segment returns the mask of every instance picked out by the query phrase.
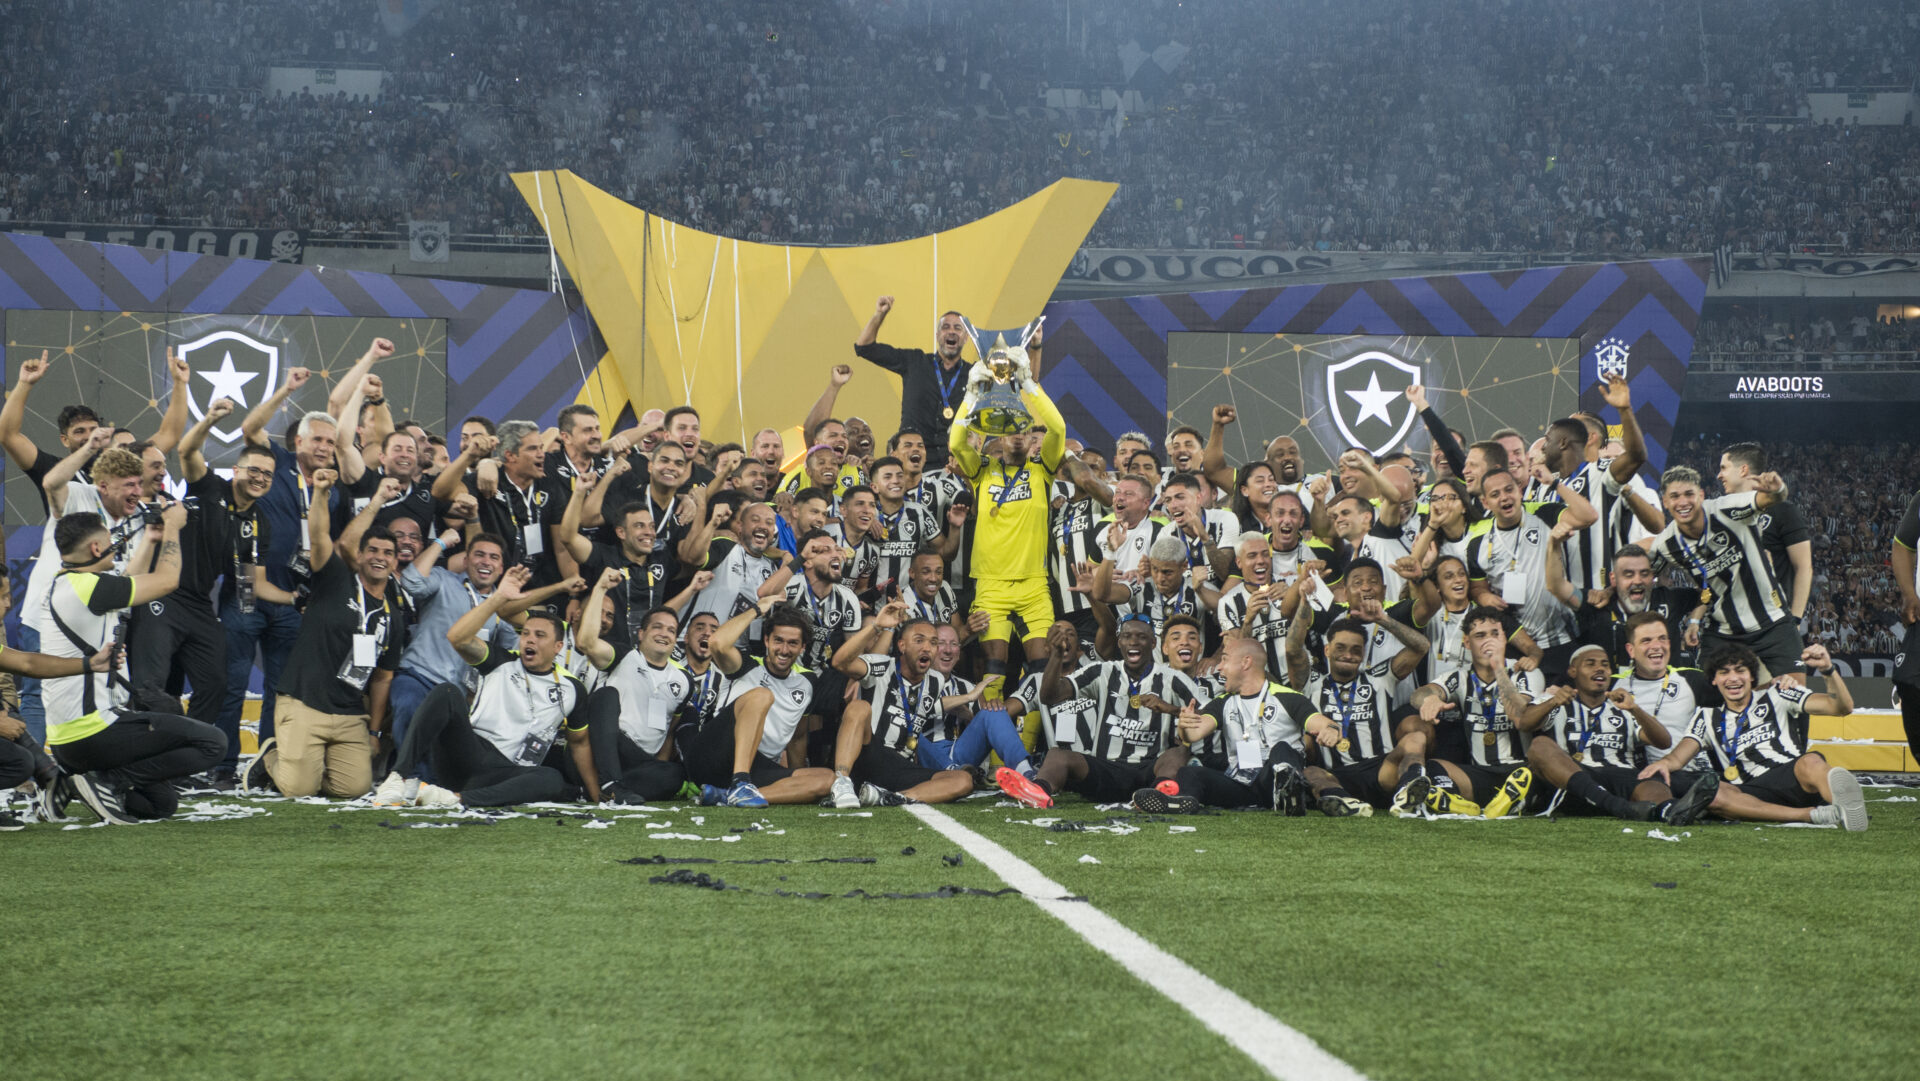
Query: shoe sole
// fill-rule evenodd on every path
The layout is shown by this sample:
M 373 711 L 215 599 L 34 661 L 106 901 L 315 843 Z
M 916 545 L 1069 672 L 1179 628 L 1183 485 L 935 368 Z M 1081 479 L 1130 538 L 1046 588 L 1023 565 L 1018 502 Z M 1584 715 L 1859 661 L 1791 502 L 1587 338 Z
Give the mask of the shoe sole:
M 65 812 L 73 797 L 71 791 L 63 792 L 63 787 L 70 787 L 70 779 L 66 774 L 61 774 L 41 792 L 38 805 L 41 816 L 46 822 L 63 823 L 70 820 Z
M 1322 814 L 1328 817 L 1371 817 L 1373 812 L 1372 806 L 1361 801 L 1356 800 L 1349 802 L 1336 796 L 1329 795 L 1321 798 L 1318 807 Z
M 1009 767 L 1002 767 L 995 775 L 995 784 L 1002 793 L 1023 806 L 1033 809 L 1045 809 L 1051 807 L 1051 798 L 1035 784 Z
M 1862 789 L 1855 775 L 1845 768 L 1835 768 L 1829 771 L 1828 779 L 1834 805 L 1839 808 L 1843 829 L 1852 832 L 1865 831 L 1868 827 L 1868 817 Z
M 1132 804 L 1135 809 L 1144 813 L 1155 814 L 1167 813 L 1168 804 L 1166 795 L 1154 789 L 1149 788 L 1136 791 L 1132 799 Z
M 1483 818 L 1496 819 L 1510 816 L 1518 809 L 1523 807 L 1530 791 L 1531 773 L 1520 769 L 1503 782 L 1500 792 L 1483 808 Z M 1523 772 L 1525 772 L 1525 781 L 1515 781 Z
M 1668 812 L 1667 824 L 1678 827 L 1690 826 L 1704 814 L 1719 791 L 1720 779 L 1717 775 L 1706 773 L 1691 787 L 1685 796 L 1676 798 Z
M 1396 795 L 1390 810 L 1394 817 L 1421 817 L 1425 809 L 1427 796 L 1433 786 L 1430 777 L 1422 775 L 1409 780 Z

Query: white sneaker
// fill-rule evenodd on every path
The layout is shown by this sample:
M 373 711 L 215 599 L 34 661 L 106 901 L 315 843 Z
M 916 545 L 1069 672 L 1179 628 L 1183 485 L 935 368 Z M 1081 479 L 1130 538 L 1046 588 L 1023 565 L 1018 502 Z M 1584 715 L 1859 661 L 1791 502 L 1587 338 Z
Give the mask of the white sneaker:
M 461 807 L 461 802 L 457 794 L 442 787 L 426 783 L 421 783 L 414 805 L 421 807 L 456 808 Z
M 1863 793 L 1860 783 L 1852 772 L 1844 768 L 1835 767 L 1829 770 L 1828 779 L 1833 799 L 1832 805 L 1839 810 L 1842 827 L 1848 831 L 1865 831 L 1868 827 L 1868 817 Z
M 830 790 L 830 798 L 834 807 L 841 809 L 852 809 L 863 805 L 849 776 L 837 774 Z
M 415 803 L 405 795 L 406 780 L 397 772 L 390 772 L 372 794 L 371 802 L 374 807 L 402 807 L 411 806 Z
M 860 806 L 880 806 L 884 807 L 901 806 L 910 801 L 897 793 L 870 783 L 864 783 L 859 787 L 858 800 Z

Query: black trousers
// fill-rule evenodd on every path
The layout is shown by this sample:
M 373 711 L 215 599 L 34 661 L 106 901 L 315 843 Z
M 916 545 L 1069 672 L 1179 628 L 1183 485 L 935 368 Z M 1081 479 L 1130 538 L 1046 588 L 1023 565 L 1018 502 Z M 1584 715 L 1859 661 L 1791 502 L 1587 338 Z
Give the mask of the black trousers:
M 44 783 L 52 780 L 53 764 L 34 743 L 31 736 L 23 734 L 18 740 L 0 740 L 0 790 L 13 788 L 31 779 L 37 779 Z
M 416 711 L 393 768 L 405 777 L 423 761 L 430 763 L 439 783 L 459 793 L 465 805 L 476 807 L 502 806 L 543 801 L 572 801 L 580 799 L 579 786 L 569 781 L 564 771 L 550 765 L 524 766 L 511 760 L 473 730 L 464 690 L 456 684 L 442 684 L 428 694 Z M 566 750 L 557 742 L 554 750 L 563 756 Z
M 1805 667 L 1799 659 L 1804 647 L 1796 623 L 1789 617 L 1755 634 L 1731 635 L 1703 630 L 1699 652 L 1700 663 L 1705 665 L 1718 649 L 1729 644 L 1744 645 L 1753 650 L 1772 677 L 1794 672 L 1805 675 Z
M 130 681 L 135 688 L 168 689 L 174 672 L 183 673 L 192 690 L 186 714 L 196 720 L 220 727 L 227 688 L 227 634 L 213 609 L 206 604 L 171 596 L 161 600 L 133 606 L 127 648 Z M 239 743 L 237 714 L 221 730 L 236 753 Z
M 126 810 L 138 818 L 166 818 L 178 808 L 177 796 L 168 782 L 212 768 L 226 755 L 227 739 L 216 727 L 190 718 L 167 713 L 126 713 L 100 732 L 75 741 L 52 746 L 54 760 L 69 773 L 97 774 L 100 780 L 124 792 Z
M 604 687 L 589 696 L 586 704 L 590 747 L 603 798 L 625 798 L 642 802 L 669 798 L 677 794 L 686 777 L 686 770 L 679 762 L 662 760 L 648 753 L 622 731 L 619 724 L 620 702 L 617 691 L 611 687 Z

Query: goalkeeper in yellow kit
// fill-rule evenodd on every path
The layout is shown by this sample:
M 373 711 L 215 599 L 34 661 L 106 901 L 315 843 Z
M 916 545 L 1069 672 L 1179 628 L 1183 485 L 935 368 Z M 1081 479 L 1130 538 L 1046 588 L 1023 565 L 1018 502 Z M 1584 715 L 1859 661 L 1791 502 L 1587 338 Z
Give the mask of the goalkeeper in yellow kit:
M 1031 431 L 987 437 L 979 451 L 971 444 L 969 423 L 976 415 L 971 393 L 949 429 L 950 471 L 968 481 L 974 493 L 975 527 L 969 570 L 976 583 L 973 610 L 986 613 L 990 621 L 982 639 L 988 660 L 984 700 L 1000 699 L 1007 670 L 1007 651 L 1014 616 L 1022 621 L 1023 646 L 1029 661 L 1043 662 L 1047 654 L 1046 631 L 1053 619 L 1053 606 L 1047 580 L 1046 563 L 1052 481 L 1063 463 L 1066 427 L 1058 409 L 1035 380 L 1024 380 L 1019 396 L 1032 420 Z M 1037 454 L 1031 453 L 1033 435 L 1041 435 Z

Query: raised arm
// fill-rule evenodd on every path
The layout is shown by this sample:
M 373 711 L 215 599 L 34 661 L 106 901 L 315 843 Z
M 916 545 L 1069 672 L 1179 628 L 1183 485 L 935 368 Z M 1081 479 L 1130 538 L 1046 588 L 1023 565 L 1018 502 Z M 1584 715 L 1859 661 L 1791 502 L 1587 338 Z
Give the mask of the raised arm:
M 1621 440 L 1624 451 L 1610 466 L 1610 473 L 1616 484 L 1623 485 L 1630 483 L 1634 476 L 1646 463 L 1648 455 L 1644 438 L 1631 405 L 1631 394 L 1626 380 L 1618 374 L 1608 376 L 1603 392 L 1606 402 L 1617 410 L 1620 418 Z
M 565 509 L 554 533 L 556 542 L 571 556 L 576 565 L 585 563 L 592 555 L 592 542 L 580 534 L 580 529 L 583 512 L 590 491 L 597 492 L 605 482 L 605 476 L 591 474 L 576 479 Z M 584 484 L 578 481 L 591 481 Z
M 330 534 L 331 490 L 338 476 L 336 471 L 329 469 L 315 470 L 311 480 L 313 491 L 307 514 L 307 526 L 309 537 L 309 566 L 316 571 L 327 563 L 334 554 L 334 543 Z
M 1784 500 L 1787 494 L 1787 488 L 1782 478 L 1776 472 L 1765 472 L 1755 479 L 1757 484 L 1754 506 L 1758 509 L 1764 509 Z
M 1431 409 L 1425 387 L 1416 383 L 1408 387 L 1405 392 L 1428 431 L 1433 443 L 1441 452 L 1453 476 L 1460 477 L 1465 469 L 1465 453 L 1456 438 L 1436 412 Z
M 1390 660 L 1390 669 L 1396 679 L 1403 679 L 1412 673 L 1425 658 L 1431 647 L 1430 639 L 1420 632 L 1396 620 L 1375 601 L 1359 601 L 1354 607 L 1354 614 L 1360 618 L 1370 620 L 1393 636 L 1404 647 Z
M 364 449 L 357 445 L 357 437 L 360 413 L 368 395 L 384 390 L 378 376 L 363 375 L 348 395 L 343 405 L 333 412 L 338 435 L 335 448 L 337 467 L 344 482 L 350 485 L 356 483 L 365 471 Z M 366 448 L 378 453 L 378 443 L 371 448 Z
M 1556 495 L 1565 506 L 1558 520 L 1569 523 L 1574 529 L 1583 529 L 1598 521 L 1598 513 L 1586 496 L 1570 488 L 1563 479 L 1556 479 L 1554 490 Z
M 631 459 L 624 454 L 615 458 L 609 468 L 600 474 L 596 483 L 592 484 L 581 506 L 576 532 L 580 526 L 593 527 L 605 523 L 607 510 L 605 502 L 620 477 L 628 473 L 632 469 Z M 656 523 L 656 527 L 662 526 L 666 523 Z M 616 506 L 613 510 L 617 512 L 621 509 Z
M 472 438 L 463 440 L 460 454 L 435 479 L 431 491 L 435 499 L 449 502 L 464 489 L 463 478 L 477 463 L 491 454 L 498 442 L 497 437 L 479 434 Z
M 1644 529 L 1653 534 L 1658 534 L 1666 525 L 1664 515 L 1660 509 L 1643 498 L 1629 485 L 1624 490 L 1624 494 L 1632 513 Z
M 830 371 L 829 383 L 807 414 L 802 425 L 803 433 L 812 432 L 826 420 L 832 417 L 839 392 L 851 380 L 852 370 L 849 365 L 840 364 L 834 366 Z
M 212 426 L 231 413 L 235 406 L 233 400 L 223 397 L 216 400 L 209 405 L 205 416 L 185 432 L 178 445 L 179 454 L 184 479 L 189 482 L 197 482 L 208 474 L 208 466 L 202 452 L 204 444 Z M 176 388 L 176 393 L 184 399 L 184 392 Z
M 723 674 L 730 676 L 740 671 L 745 662 L 736 645 L 741 636 L 745 634 L 753 622 L 763 616 L 778 602 L 778 598 L 762 597 L 757 602 L 720 625 L 714 632 L 708 644 L 713 661 Z
M 835 651 L 830 661 L 833 668 L 852 679 L 863 679 L 868 675 L 869 667 L 861 655 L 875 652 L 875 646 L 882 633 L 894 631 L 908 615 L 905 603 L 895 600 L 884 605 L 872 620 L 867 621 Z
M 1051 470 L 1058 471 L 1062 464 L 1065 451 L 1066 427 L 1064 419 L 1057 406 L 1037 381 L 1028 384 L 1023 399 L 1035 421 L 1046 428 L 1040 453 L 1040 462 Z
M 132 575 L 133 597 L 139 603 L 154 601 L 171 593 L 178 587 L 182 559 L 179 534 L 187 519 L 187 509 L 183 503 L 175 502 L 163 511 L 156 558 L 151 568 L 145 572 Z
M 894 297 L 886 294 L 877 299 L 874 312 L 856 339 L 855 348 L 873 345 L 877 340 L 878 334 L 894 303 Z
M 619 569 L 608 567 L 594 583 L 583 610 L 583 617 L 574 629 L 574 645 L 597 668 L 604 671 L 613 664 L 615 649 L 600 638 L 600 618 L 587 618 L 586 614 L 603 612 L 605 598 L 609 591 L 620 585 L 625 578 Z
M 191 374 L 190 366 L 169 346 L 166 352 L 167 364 L 172 384 L 172 393 L 160 424 L 149 441 L 164 454 L 171 454 L 176 448 L 187 426 L 188 408 L 187 384 Z
M 1063 472 L 1067 480 L 1088 493 L 1091 499 L 1103 507 L 1112 508 L 1112 489 L 1105 479 L 1076 455 L 1070 453 L 1065 456 L 1063 463 Z
M 1567 523 L 1565 515 L 1553 528 L 1546 547 L 1545 578 L 1549 592 L 1567 608 L 1576 611 L 1580 608 L 1582 601 L 1579 591 L 1565 575 L 1562 546 L 1575 530 Z
M 43 349 L 38 359 L 24 360 L 11 391 L 7 394 L 4 406 L 0 406 L 0 444 L 9 458 L 23 470 L 30 468 L 38 457 L 39 448 L 21 431 L 28 397 L 32 389 L 50 368 L 49 351 Z
M 394 343 L 384 338 L 375 338 L 368 348 L 349 370 L 335 384 L 329 395 L 328 411 L 340 418 L 342 408 L 355 393 L 364 390 L 363 379 L 369 374 L 375 363 L 392 356 L 395 351 Z M 343 418 L 343 426 L 358 427 L 357 409 L 352 415 L 350 424 Z
M 523 566 L 515 566 L 508 569 L 494 590 L 476 606 L 461 615 L 446 632 L 448 641 L 460 656 L 470 664 L 479 664 L 487 658 L 488 645 L 478 637 L 491 619 L 498 616 L 504 605 L 521 598 L 523 588 L 531 576 L 531 570 Z
M 242 420 L 242 435 L 247 446 L 270 447 L 270 436 L 265 429 L 293 393 L 307 382 L 311 375 L 310 368 L 296 367 L 288 370 L 281 387 L 254 407 Z
M 1073 685 L 1065 671 L 1065 660 L 1077 646 L 1072 627 L 1056 624 L 1047 631 L 1048 658 L 1039 690 L 1039 696 L 1045 704 L 1055 704 L 1066 700 L 1073 692 Z
M 43 478 L 42 485 L 49 499 L 50 514 L 56 517 L 62 513 L 66 503 L 67 486 L 85 463 L 107 446 L 112 436 L 112 428 L 102 425 L 93 432 L 88 443 L 64 457 L 50 468 Z
M 1224 435 L 1226 427 L 1236 422 L 1237 412 L 1233 405 L 1219 404 L 1212 408 L 1209 436 L 1203 449 L 1202 468 L 1205 476 L 1215 488 L 1229 492 L 1234 491 L 1235 469 L 1226 459 L 1224 448 Z
M 373 525 L 379 513 L 385 504 L 399 497 L 404 487 L 397 478 L 384 477 L 365 507 L 354 515 L 336 543 L 336 548 L 345 560 L 357 570 L 359 563 L 360 540 Z
M 698 492 L 690 492 L 686 497 L 689 505 L 686 509 L 693 516 L 694 526 L 677 546 L 676 555 L 685 566 L 700 567 L 705 565 L 712 540 L 718 531 L 728 526 L 734 513 L 733 507 L 726 505 L 715 507 L 709 514 L 704 496 Z M 656 528 L 667 528 L 668 523 L 657 523 Z
M 1827 691 L 1810 695 L 1803 704 L 1807 713 L 1831 716 L 1845 716 L 1853 712 L 1854 704 L 1851 694 L 1832 659 L 1826 646 L 1816 643 L 1803 649 L 1801 660 L 1810 670 L 1824 677 Z

